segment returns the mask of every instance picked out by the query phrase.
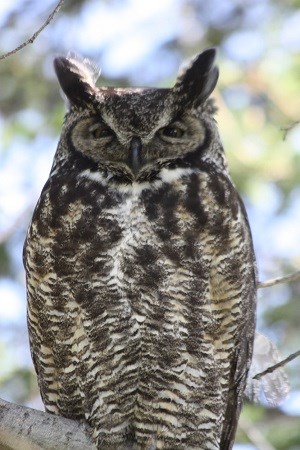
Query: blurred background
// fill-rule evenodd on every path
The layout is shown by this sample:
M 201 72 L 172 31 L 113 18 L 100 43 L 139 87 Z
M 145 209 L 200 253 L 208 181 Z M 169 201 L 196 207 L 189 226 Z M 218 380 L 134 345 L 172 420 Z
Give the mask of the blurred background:
M 144 0 L 65 0 L 62 9 L 35 42 L 9 58 L 0 61 L 0 398 L 42 409 L 30 356 L 26 325 L 26 304 L 22 249 L 26 231 L 33 209 L 49 173 L 65 110 L 52 67 L 53 57 L 71 50 L 93 59 L 103 69 L 99 83 L 105 85 L 170 87 L 174 82 L 178 68 L 185 59 L 210 46 L 218 47 L 218 64 L 220 68 L 220 78 L 215 96 L 219 109 L 217 119 L 229 162 L 232 177 L 245 201 L 253 234 L 261 280 L 284 275 L 300 268 L 300 0 Z M 264 403 L 259 405 L 247 402 L 242 415 L 235 450 L 300 450 L 300 361 L 299 357 L 286 367 L 291 384 L 291 394 L 279 407 L 271 408 Z M 260 290 L 258 304 L 258 329 L 272 339 L 284 357 L 300 349 L 300 282 Z M 25 41 L 40 27 L 57 4 L 52 0 L 0 0 L 0 53 L 5 53 Z

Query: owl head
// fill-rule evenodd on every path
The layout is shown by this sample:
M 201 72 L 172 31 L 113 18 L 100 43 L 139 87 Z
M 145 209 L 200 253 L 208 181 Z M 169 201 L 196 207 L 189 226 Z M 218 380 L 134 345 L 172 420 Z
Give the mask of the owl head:
M 218 77 L 218 70 L 214 65 L 216 49 L 208 49 L 194 58 L 190 63 L 178 76 L 173 88 L 123 88 L 97 87 L 98 70 L 95 65 L 88 60 L 72 55 L 65 57 L 59 57 L 54 60 L 54 66 L 61 87 L 68 100 L 69 110 L 65 119 L 61 140 L 72 154 L 72 158 L 83 158 L 86 164 L 90 163 L 92 170 L 100 170 L 111 176 L 116 175 L 128 182 L 153 179 L 163 167 L 188 167 L 207 156 L 212 147 L 211 143 L 216 130 L 213 119 L 214 109 L 209 97 L 215 87 Z

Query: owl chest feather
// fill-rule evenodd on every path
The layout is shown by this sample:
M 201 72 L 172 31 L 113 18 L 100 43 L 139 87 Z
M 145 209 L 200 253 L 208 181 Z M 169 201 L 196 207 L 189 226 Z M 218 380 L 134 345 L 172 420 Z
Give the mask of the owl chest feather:
M 229 287 L 231 278 L 238 276 L 238 269 L 234 263 L 234 254 L 247 252 L 247 243 L 241 241 L 248 239 L 247 232 L 240 223 L 236 230 L 231 232 L 229 222 L 238 221 L 237 213 L 238 207 L 236 199 L 228 189 L 229 183 L 219 182 L 216 188 L 206 173 L 193 173 L 181 174 L 177 180 L 174 173 L 165 177 L 168 181 L 173 177 L 172 182 L 151 183 L 147 186 L 137 184 L 121 188 L 108 186 L 87 178 L 72 186 L 68 186 L 60 179 L 45 193 L 36 212 L 37 221 L 33 220 L 31 233 L 33 237 L 28 252 L 36 269 L 37 280 L 47 272 L 47 279 L 43 281 L 45 290 L 50 292 L 54 285 L 49 274 L 54 273 L 57 281 L 66 286 L 75 302 L 86 309 L 91 319 L 117 311 L 116 317 L 125 317 L 140 324 L 147 319 L 158 331 L 162 325 L 175 333 L 180 329 L 187 333 L 186 324 L 189 310 L 192 317 L 199 308 L 198 318 L 204 327 L 213 328 L 217 323 L 219 313 L 232 306 L 230 296 L 226 304 L 224 292 L 218 292 L 218 276 L 222 277 L 222 265 L 226 267 L 228 280 Z M 61 309 L 67 305 L 68 297 L 54 301 Z M 51 208 L 52 201 L 59 199 L 62 208 Z M 227 202 L 226 195 L 232 204 L 224 213 L 223 204 Z M 212 260 L 219 261 L 218 267 L 212 268 Z M 216 282 L 212 284 L 211 279 L 213 271 Z

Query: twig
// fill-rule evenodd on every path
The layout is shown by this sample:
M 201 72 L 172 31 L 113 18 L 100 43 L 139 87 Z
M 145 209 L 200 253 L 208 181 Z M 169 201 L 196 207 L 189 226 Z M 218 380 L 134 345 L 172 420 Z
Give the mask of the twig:
M 38 36 L 44 29 L 53 19 L 55 15 L 61 8 L 64 2 L 64 0 L 60 0 L 56 7 L 48 17 L 47 19 L 39 29 L 26 41 L 14 49 L 0 56 L 0 60 L 2 60 L 14 54 L 22 49 L 26 46 L 33 43 Z
M 259 429 L 256 425 L 254 425 L 249 421 L 243 417 L 244 418 L 239 421 L 239 426 L 247 436 L 250 441 L 254 444 L 257 450 L 275 450 L 275 448 L 268 442 Z
M 298 281 L 300 280 L 300 270 L 289 275 L 282 277 L 280 277 L 269 280 L 262 282 L 258 282 L 258 288 L 264 288 L 273 286 L 279 284 L 283 284 Z
M 29 205 L 29 206 L 25 208 L 10 226 L 6 229 L 0 232 L 0 245 L 4 243 L 9 240 L 10 237 L 19 229 L 25 224 L 25 227 L 29 221 L 30 213 L 31 210 L 33 209 L 34 205 Z
M 285 141 L 288 134 L 292 129 L 300 123 L 300 121 L 295 121 L 297 122 L 294 122 L 288 126 L 280 129 L 283 131 L 283 141 Z
M 290 355 L 286 358 L 278 363 L 274 365 L 269 367 L 265 370 L 255 375 L 253 378 L 254 379 L 258 380 L 267 374 L 270 373 L 274 372 L 277 369 L 284 366 L 291 361 L 297 357 L 300 356 L 300 350 L 298 350 L 298 351 Z

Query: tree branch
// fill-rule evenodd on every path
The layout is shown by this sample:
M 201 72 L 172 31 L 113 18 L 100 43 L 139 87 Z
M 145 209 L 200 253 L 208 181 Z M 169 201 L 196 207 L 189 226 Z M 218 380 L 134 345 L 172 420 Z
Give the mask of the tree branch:
M 278 363 L 274 365 L 269 367 L 265 370 L 255 375 L 253 378 L 254 379 L 258 380 L 267 374 L 270 373 L 274 372 L 277 369 L 284 366 L 289 362 L 296 358 L 296 357 L 300 356 L 300 350 L 298 350 L 298 351 L 290 355 L 286 358 Z
M 1 232 L 0 233 L 0 245 L 8 241 L 14 233 L 18 230 L 22 229 L 22 225 L 24 228 L 24 223 L 26 224 L 29 220 L 30 216 L 30 212 L 32 208 L 33 205 L 25 208 L 14 221 L 14 222 L 10 224 L 8 228 L 7 228 Z
M 279 277 L 262 282 L 258 282 L 258 288 L 265 288 L 280 284 L 285 284 L 293 282 L 300 281 L 300 270 L 283 277 Z M 253 379 L 259 380 L 264 376 L 275 371 L 275 370 L 284 366 L 291 361 L 300 355 L 300 350 L 299 350 L 276 364 L 269 367 L 265 370 L 255 375 Z
M 239 426 L 247 436 L 250 441 L 254 444 L 257 450 L 276 450 L 266 439 L 261 432 L 257 426 L 253 424 L 245 418 L 244 417 L 239 421 Z
M 297 122 L 294 122 L 288 126 L 281 129 L 283 132 L 283 141 L 285 141 L 289 132 L 294 128 L 300 123 L 299 121 L 295 121 Z
M 38 36 L 46 27 L 53 19 L 55 15 L 61 8 L 64 2 L 64 0 L 60 0 L 56 7 L 48 17 L 46 21 L 43 24 L 28 40 L 24 42 L 16 48 L 0 56 L 0 60 L 2 60 L 16 53 L 22 49 L 26 46 L 33 43 Z
M 96 448 L 92 443 L 89 433 L 89 428 L 85 423 L 65 418 L 11 403 L 4 400 L 0 399 L 0 448 L 8 450 L 87 450 L 92 450 Z
M 300 281 L 300 270 L 297 271 L 289 275 L 282 277 L 280 277 L 269 280 L 262 282 L 258 282 L 258 288 L 265 288 L 273 286 L 279 284 L 284 284 L 292 282 Z

